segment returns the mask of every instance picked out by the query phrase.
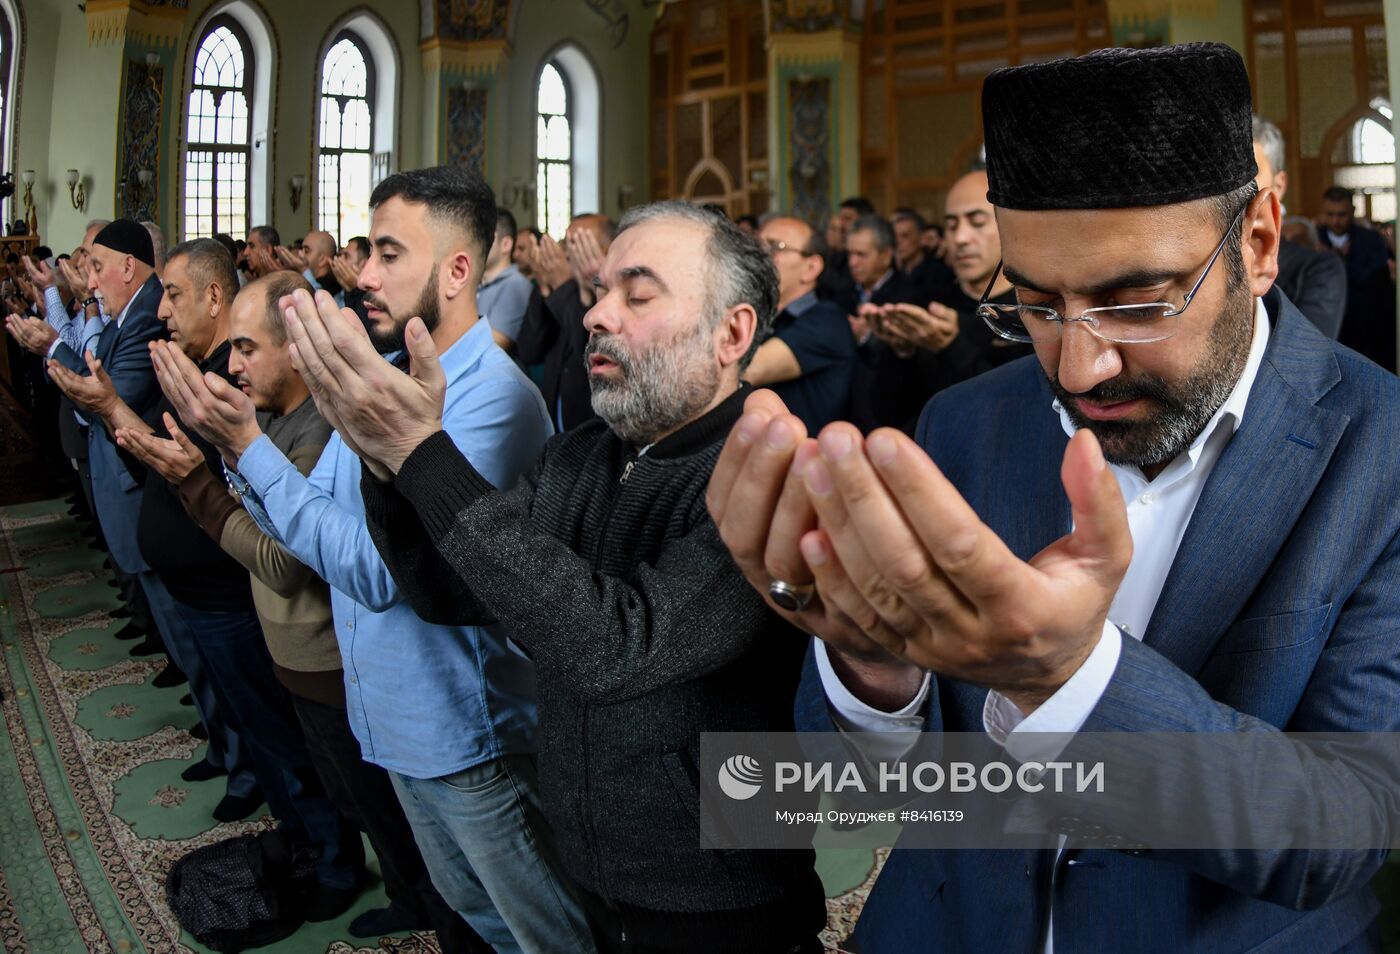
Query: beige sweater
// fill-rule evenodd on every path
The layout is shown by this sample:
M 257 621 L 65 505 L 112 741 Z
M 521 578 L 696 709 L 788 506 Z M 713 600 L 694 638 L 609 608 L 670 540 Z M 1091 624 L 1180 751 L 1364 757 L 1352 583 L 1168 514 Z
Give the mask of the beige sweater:
M 264 534 L 223 483 L 207 468 L 200 468 L 181 485 L 181 498 L 188 512 L 220 547 L 250 571 L 252 592 L 270 654 L 280 669 L 303 673 L 339 673 L 342 663 L 334 630 L 328 585 L 274 540 Z M 268 435 L 302 475 L 310 474 L 332 432 L 309 399 L 290 414 L 272 420 L 267 428 Z

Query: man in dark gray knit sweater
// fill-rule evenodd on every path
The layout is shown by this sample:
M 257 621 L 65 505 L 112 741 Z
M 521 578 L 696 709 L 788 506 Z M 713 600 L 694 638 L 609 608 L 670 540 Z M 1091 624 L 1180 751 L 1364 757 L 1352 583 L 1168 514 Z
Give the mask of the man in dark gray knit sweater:
M 778 289 L 770 258 L 728 222 L 683 203 L 659 203 L 628 214 L 596 282 L 598 303 L 586 316 L 588 372 L 598 419 L 556 438 L 514 490 L 499 493 L 441 432 L 442 378 L 430 339 L 415 320 L 405 333 L 413 363 L 407 375 L 371 358 L 367 342 L 343 316 L 298 298 L 287 323 L 313 393 L 367 463 L 362 490 L 372 535 L 407 599 L 430 622 L 497 622 L 532 656 L 538 672 L 541 794 L 567 869 L 580 886 L 600 950 L 635 952 L 804 952 L 817 950 L 825 910 L 811 852 L 701 851 L 697 767 L 701 732 L 791 731 L 793 698 L 807 639 L 772 613 L 738 573 L 705 509 L 705 489 L 724 437 L 743 411 L 739 374 L 773 319 Z

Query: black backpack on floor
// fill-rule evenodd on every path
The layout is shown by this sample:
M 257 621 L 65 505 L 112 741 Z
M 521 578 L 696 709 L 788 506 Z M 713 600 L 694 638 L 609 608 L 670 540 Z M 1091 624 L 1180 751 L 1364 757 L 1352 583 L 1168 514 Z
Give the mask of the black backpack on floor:
M 193 850 L 173 865 L 166 879 L 166 898 L 181 926 L 201 944 L 213 950 L 230 954 L 276 942 L 294 933 L 303 923 L 302 911 L 317 882 L 315 873 L 316 849 L 304 845 L 290 846 L 276 831 L 244 835 Z

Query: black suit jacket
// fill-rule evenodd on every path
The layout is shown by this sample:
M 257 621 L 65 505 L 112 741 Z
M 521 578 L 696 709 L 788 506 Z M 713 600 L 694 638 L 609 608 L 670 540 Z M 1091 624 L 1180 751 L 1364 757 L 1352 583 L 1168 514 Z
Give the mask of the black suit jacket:
M 847 257 L 844 251 L 830 252 L 826 257 L 823 271 L 819 278 L 816 292 L 820 300 L 842 303 L 853 287 Z
M 922 298 L 919 303 L 924 305 L 939 298 L 951 286 L 956 285 L 956 275 L 942 260 L 926 253 L 919 265 L 905 273 L 917 287 Z
M 1322 251 L 1316 251 L 1285 240 L 1279 247 L 1279 272 L 1275 284 L 1302 313 L 1327 336 L 1335 340 L 1339 336 L 1347 302 L 1347 275 L 1345 265 L 1337 255 Z
M 850 421 L 865 432 L 884 426 L 898 426 L 916 414 L 923 404 L 911 408 L 906 389 L 899 382 L 886 379 L 894 354 L 886 343 L 872 336 L 859 345 L 857 365 L 853 374 L 850 407 Z M 869 304 L 879 305 L 903 303 L 927 305 L 920 288 L 908 276 L 897 271 L 872 294 Z M 858 308 L 858 290 L 853 289 L 843 303 L 848 314 L 855 314 Z
M 1347 304 L 1339 341 L 1365 355 L 1388 370 L 1395 371 L 1396 365 L 1395 295 L 1388 267 L 1389 251 L 1382 236 L 1373 230 L 1354 225 L 1349 233 L 1349 246 L 1343 258 L 1347 275 Z
M 545 298 L 536 286 L 532 292 L 516 343 L 516 353 L 522 364 L 543 364 L 542 393 L 551 418 L 558 425 L 562 416 L 563 429 L 568 430 L 594 417 L 584 357 L 588 334 L 583 321 L 588 309 L 581 300 L 576 280 L 569 280 Z

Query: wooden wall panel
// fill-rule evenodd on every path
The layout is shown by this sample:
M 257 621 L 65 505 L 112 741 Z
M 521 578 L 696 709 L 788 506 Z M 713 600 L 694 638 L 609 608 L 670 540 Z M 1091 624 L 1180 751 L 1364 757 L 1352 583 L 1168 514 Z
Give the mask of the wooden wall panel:
M 768 157 L 767 67 L 762 5 L 754 0 L 686 0 L 666 7 L 653 33 L 652 116 L 664 116 L 666 148 L 652 150 L 652 197 L 685 197 L 717 202 L 734 215 L 765 210 Z
M 996 68 L 1080 54 L 1112 43 L 1104 0 L 886 0 L 880 15 L 869 21 L 862 47 L 862 110 L 864 125 L 861 146 L 862 189 L 883 212 L 905 204 L 934 219 L 941 218 L 943 195 L 981 150 L 980 90 L 983 77 Z
M 1333 181 L 1335 167 L 1346 158 L 1334 160 L 1333 153 L 1352 123 L 1368 116 L 1389 123 L 1371 109 L 1372 100 L 1390 98 L 1382 0 L 1245 0 L 1246 43 L 1256 111 L 1276 124 L 1284 136 L 1289 186 L 1287 201 L 1289 214 L 1315 215 L 1319 211 L 1321 194 Z M 1393 199 L 1383 205 L 1389 213 Z M 1369 199 L 1362 203 L 1370 212 Z

